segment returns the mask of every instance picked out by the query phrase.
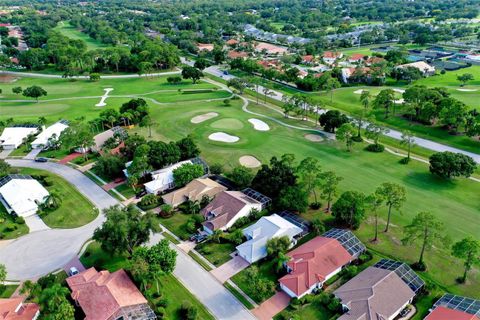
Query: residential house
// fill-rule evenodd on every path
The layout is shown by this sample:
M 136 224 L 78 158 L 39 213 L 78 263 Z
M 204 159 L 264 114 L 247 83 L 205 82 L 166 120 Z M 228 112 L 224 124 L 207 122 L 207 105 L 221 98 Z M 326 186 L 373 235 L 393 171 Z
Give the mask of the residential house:
M 31 144 L 32 148 L 35 149 L 40 148 L 45 149 L 49 147 L 51 140 L 58 140 L 62 132 L 69 127 L 67 120 L 61 120 L 44 129 L 36 138 Z
M 39 182 L 28 175 L 23 175 L 11 174 L 13 175 L 8 175 L 0 179 L 0 201 L 9 213 L 18 215 L 16 216 L 27 217 L 36 214 L 40 204 L 44 202 L 49 195 L 49 193 Z
M 260 218 L 256 223 L 243 229 L 243 233 L 247 240 L 247 241 L 236 247 L 238 255 L 250 263 L 253 263 L 267 256 L 267 251 L 266 244 L 269 239 L 287 236 L 290 240 L 292 246 L 296 244 L 296 239 L 294 238 L 303 232 L 303 229 L 290 222 L 277 214 L 272 215 Z
M 16 298 L 0 299 L 0 320 L 36 320 L 40 314 L 40 310 L 39 306 L 35 303 L 24 303 L 24 297 L 14 297 Z
M 252 210 L 262 210 L 271 203 L 271 199 L 251 189 L 248 188 L 242 191 L 224 191 L 217 194 L 212 202 L 211 202 L 200 212 L 204 217 L 206 221 L 203 223 L 203 227 L 206 232 L 211 233 L 217 230 L 225 230 L 229 228 L 240 218 L 248 216 Z
M 90 268 L 80 273 L 70 277 L 66 281 L 72 292 L 71 296 L 77 305 L 82 308 L 85 315 L 85 320 L 134 320 L 138 319 L 147 320 L 152 320 L 157 319 L 155 314 L 149 306 L 147 301 L 123 269 L 111 273 L 108 271 L 102 271 L 98 272 L 95 268 Z
M 174 180 L 173 171 L 183 165 L 188 164 L 192 164 L 191 160 L 185 160 L 187 161 L 182 161 L 159 170 L 154 171 L 150 173 L 152 177 L 151 181 L 144 184 L 145 189 L 147 193 L 154 194 L 158 194 L 167 190 L 171 189 L 175 187 Z
M 119 135 L 124 135 L 126 134 L 123 128 L 117 126 L 102 132 L 94 136 L 94 144 L 91 148 L 87 149 L 81 148 L 76 149 L 77 152 L 84 153 L 89 151 L 100 152 L 107 140 L 114 137 L 118 134 Z
M 6 127 L 0 136 L 0 145 L 5 149 L 15 149 L 19 147 L 28 137 L 37 133 L 39 128 L 35 125 L 18 125 L 20 126 Z
M 162 196 L 163 202 L 172 206 L 172 207 L 176 207 L 184 202 L 188 200 L 193 201 L 201 201 L 204 197 L 213 198 L 219 193 L 228 189 L 217 182 L 212 180 L 208 178 L 199 178 L 192 181 L 182 188 L 171 192 Z
M 262 42 L 258 42 L 255 47 L 255 51 L 262 53 L 264 52 L 268 55 L 282 55 L 287 53 L 288 49 L 285 47 L 275 45 L 268 43 Z
M 239 44 L 239 41 L 235 39 L 231 38 L 233 39 L 230 39 L 226 41 L 226 45 L 231 46 L 235 46 Z
M 233 60 L 234 59 L 240 58 L 244 59 L 248 57 L 248 53 L 243 51 L 240 51 L 232 50 L 228 52 L 227 56 L 228 58 Z
M 340 272 L 344 266 L 348 265 L 357 258 L 366 248 L 351 231 L 339 229 L 332 229 L 322 236 L 318 236 L 286 254 L 289 260 L 286 264 L 288 274 L 279 279 L 280 287 L 291 297 L 300 298 L 317 290 L 322 288 L 325 282 Z
M 324 62 L 330 65 L 335 63 L 338 59 L 342 59 L 343 57 L 343 53 L 341 52 L 325 51 L 322 57 Z
M 412 67 L 418 69 L 425 77 L 431 76 L 435 74 L 435 68 L 424 61 L 420 61 L 416 62 L 400 65 L 395 68 L 403 68 Z
M 377 65 L 386 62 L 386 60 L 384 58 L 372 56 L 373 57 L 368 57 L 365 62 L 365 65 L 368 66 Z
M 306 55 L 302 56 L 302 63 L 307 65 L 311 65 L 315 63 L 315 59 L 314 55 Z
M 214 44 L 210 44 L 198 43 L 197 46 L 198 51 L 200 52 L 205 51 L 210 52 L 214 50 Z
M 345 83 L 349 83 L 352 77 L 356 77 L 358 81 L 359 78 L 367 80 L 371 77 L 371 69 L 368 67 L 358 67 L 354 68 L 352 67 L 350 68 L 342 68 L 341 71 L 342 77 L 342 81 Z
M 423 319 L 428 320 L 480 320 L 480 300 L 459 296 L 451 294 L 445 294 L 436 302 L 428 315 Z
M 342 320 L 376 320 L 381 319 L 390 320 L 395 318 L 413 299 L 420 289 L 424 286 L 424 282 L 413 271 L 409 266 L 404 263 L 384 259 L 373 266 L 366 269 L 332 293 L 341 301 L 345 313 L 337 319 Z
M 356 53 L 355 53 L 348 57 L 348 62 L 352 63 L 353 64 L 357 64 L 363 62 L 366 56 L 362 54 Z

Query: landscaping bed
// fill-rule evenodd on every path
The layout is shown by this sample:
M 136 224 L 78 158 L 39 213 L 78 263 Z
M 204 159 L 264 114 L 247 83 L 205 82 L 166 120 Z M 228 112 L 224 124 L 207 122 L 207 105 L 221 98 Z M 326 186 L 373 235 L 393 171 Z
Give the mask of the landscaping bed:
M 6 210 L 2 204 L 0 204 L 0 240 L 11 239 L 17 238 L 23 235 L 28 234 L 29 230 L 28 226 L 27 226 L 23 219 L 23 224 L 21 219 L 16 219 L 12 214 L 8 214 Z

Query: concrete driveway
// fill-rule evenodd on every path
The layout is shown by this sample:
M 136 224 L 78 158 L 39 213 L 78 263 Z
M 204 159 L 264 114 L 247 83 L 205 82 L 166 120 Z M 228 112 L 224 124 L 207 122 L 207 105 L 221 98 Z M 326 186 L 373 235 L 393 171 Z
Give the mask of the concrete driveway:
M 253 310 L 253 314 L 260 320 L 269 320 L 286 308 L 289 304 L 291 299 L 284 291 L 279 291 L 273 296 L 269 299 L 264 302 L 257 308 Z
M 235 256 L 235 257 L 217 268 L 209 272 L 222 283 L 225 282 L 236 274 L 248 267 L 250 264 L 240 256 Z

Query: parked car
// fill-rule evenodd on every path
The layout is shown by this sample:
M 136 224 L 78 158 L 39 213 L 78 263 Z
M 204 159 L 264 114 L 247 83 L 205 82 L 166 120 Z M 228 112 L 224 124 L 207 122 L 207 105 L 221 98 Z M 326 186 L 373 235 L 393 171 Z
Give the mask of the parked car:
M 48 162 L 48 159 L 43 157 L 39 157 L 34 159 L 35 162 L 39 162 L 43 163 Z
M 201 243 L 207 240 L 208 236 L 209 235 L 203 234 L 195 234 L 190 237 L 190 240 L 196 243 Z
M 142 190 L 136 194 L 136 199 L 138 199 L 142 197 L 148 193 L 144 190 Z
M 75 275 L 79 273 L 78 269 L 75 267 L 71 267 L 69 270 L 69 275 L 71 276 Z

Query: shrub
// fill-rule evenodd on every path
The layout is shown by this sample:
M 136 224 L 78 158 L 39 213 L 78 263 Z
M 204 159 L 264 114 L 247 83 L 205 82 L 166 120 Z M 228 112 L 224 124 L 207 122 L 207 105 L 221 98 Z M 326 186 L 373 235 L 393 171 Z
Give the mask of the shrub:
M 225 99 L 224 98 L 223 103 L 225 106 L 230 106 L 231 104 L 231 99 Z
M 167 77 L 167 82 L 170 84 L 178 84 L 182 82 L 182 78 L 179 76 L 169 76 L 171 77 Z
M 160 317 L 160 319 L 165 319 L 163 318 L 166 313 L 165 309 L 162 307 L 160 306 L 156 308 L 155 313 L 156 315 Z
M 319 202 L 314 202 L 310 204 L 310 208 L 314 210 L 316 210 L 320 209 L 322 204 Z
M 410 161 L 411 160 L 407 157 L 402 158 L 399 162 L 401 164 L 408 164 Z
M 157 306 L 164 307 L 162 308 L 167 308 L 167 307 L 169 303 L 168 299 L 167 298 L 163 298 L 161 299 L 157 302 Z
M 182 319 L 189 320 L 195 320 L 197 317 L 198 312 L 197 308 L 187 301 L 184 301 L 181 306 L 180 309 L 180 314 Z
M 159 202 L 157 196 L 153 194 L 147 194 L 142 198 L 138 204 L 138 206 L 144 210 L 152 209 L 153 208 L 157 206 Z
M 370 152 L 373 152 L 378 153 L 383 152 L 385 148 L 383 145 L 379 144 L 370 144 L 364 149 Z
M 160 210 L 160 215 L 164 218 L 168 218 L 172 216 L 173 216 L 173 207 L 171 205 L 167 204 L 163 204 L 160 206 L 161 212 Z
M 443 68 L 440 72 L 441 76 L 442 75 L 446 74 L 446 70 L 444 69 Z
M 367 251 L 366 251 L 360 255 L 358 259 L 358 263 L 361 264 L 362 264 L 369 261 L 373 259 L 373 256 L 371 252 Z
M 427 269 L 427 267 L 425 263 L 423 262 L 416 262 L 411 265 L 412 269 L 416 271 L 426 271 Z
M 359 272 L 357 267 L 353 265 L 351 265 L 344 269 L 342 273 L 345 278 L 350 279 L 356 276 L 358 273 Z
M 15 223 L 23 225 L 24 223 L 25 225 L 25 219 L 23 217 L 19 216 L 18 215 L 15 219 Z
M 352 140 L 355 142 L 362 142 L 363 140 L 363 138 L 362 137 L 357 135 L 357 136 L 352 137 Z

